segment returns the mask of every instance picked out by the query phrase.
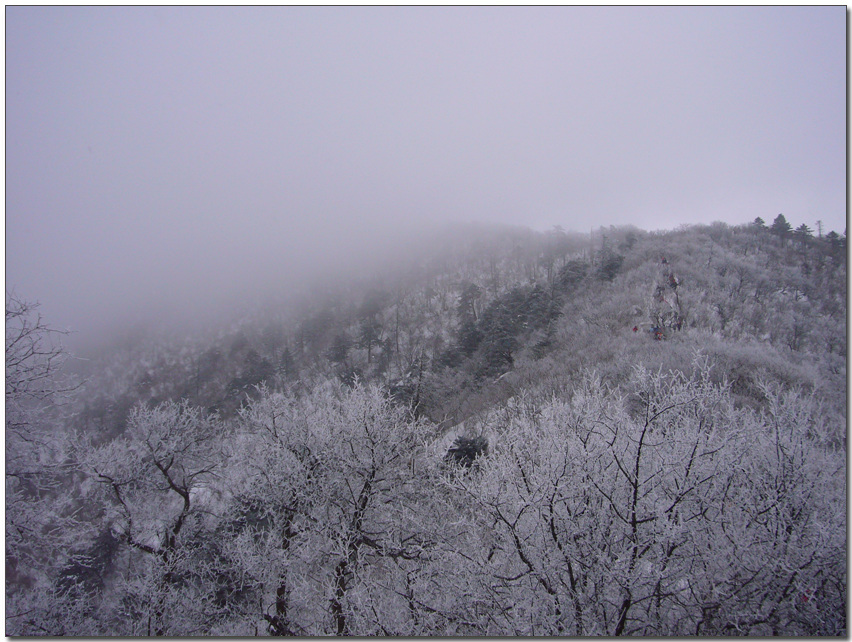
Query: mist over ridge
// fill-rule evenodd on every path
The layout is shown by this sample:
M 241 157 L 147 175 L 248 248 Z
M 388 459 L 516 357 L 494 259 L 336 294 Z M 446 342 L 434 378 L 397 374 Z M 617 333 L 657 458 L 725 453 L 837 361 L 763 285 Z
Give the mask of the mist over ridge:
M 841 7 L 254 7 L 9 7 L 7 11 L 6 286 L 41 304 L 48 317 L 96 341 L 109 327 L 177 316 L 199 317 L 242 300 L 275 296 L 322 273 L 346 270 L 423 227 L 466 221 L 576 230 L 631 224 L 648 231 L 721 220 L 734 225 L 783 213 L 791 220 L 843 232 L 846 213 L 845 86 L 845 10 Z

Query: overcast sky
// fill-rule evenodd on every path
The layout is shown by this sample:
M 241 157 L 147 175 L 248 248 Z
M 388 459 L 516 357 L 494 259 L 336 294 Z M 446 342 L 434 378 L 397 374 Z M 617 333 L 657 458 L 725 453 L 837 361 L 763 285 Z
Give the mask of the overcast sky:
M 40 300 L 50 321 L 86 333 L 99 326 L 93 319 L 118 319 L 147 310 L 167 311 L 252 283 L 298 279 L 312 265 L 329 265 L 351 246 L 371 248 L 412 225 L 449 221 L 487 221 L 588 231 L 592 226 L 631 224 L 650 230 L 718 220 L 738 224 L 783 213 L 791 223 L 842 231 L 846 228 L 846 8 L 836 7 L 751 7 L 328 8 L 6 7 L 6 285 L 25 298 Z

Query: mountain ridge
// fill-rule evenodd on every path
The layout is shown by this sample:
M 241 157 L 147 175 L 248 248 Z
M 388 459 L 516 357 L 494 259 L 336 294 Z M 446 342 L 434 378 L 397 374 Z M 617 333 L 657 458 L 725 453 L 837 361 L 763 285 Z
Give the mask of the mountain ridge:
M 811 239 L 809 248 L 779 243 L 769 230 L 716 224 L 651 234 L 631 227 L 600 229 L 596 240 L 555 229 L 542 233 L 522 228 L 473 226 L 446 230 L 431 253 L 426 250 L 390 275 L 379 271 L 347 288 L 314 292 L 300 308 L 245 319 L 228 329 L 220 329 L 208 346 L 185 344 L 174 354 L 160 354 L 134 382 L 142 401 L 188 398 L 216 411 L 223 402 L 228 413 L 237 410 L 240 394 L 252 395 L 252 387 L 265 381 L 269 386 L 292 385 L 294 376 L 321 376 L 378 381 L 404 402 L 414 402 L 433 421 L 443 421 L 436 408 L 446 400 L 433 398 L 446 383 L 439 374 L 467 368 L 464 385 L 475 397 L 482 385 L 513 372 L 510 379 L 530 378 L 535 362 L 546 356 L 575 364 L 565 369 L 612 362 L 617 350 L 594 355 L 590 346 L 609 342 L 635 362 L 659 359 L 653 353 L 654 328 L 672 352 L 713 346 L 719 355 L 732 352 L 732 341 L 764 351 L 763 367 L 773 372 L 771 353 L 795 371 L 803 363 L 822 368 L 834 378 L 845 374 L 845 264 L 839 259 L 846 250 L 823 239 Z M 169 393 L 151 388 L 151 379 L 172 369 L 181 372 Z M 221 381 L 204 397 L 203 388 L 212 385 L 213 363 L 232 371 L 230 382 Z M 798 372 L 795 381 L 813 388 L 817 375 Z M 728 372 L 735 386 L 748 387 L 732 363 Z M 465 418 L 456 411 L 453 421 Z M 456 245 L 442 243 L 448 236 Z

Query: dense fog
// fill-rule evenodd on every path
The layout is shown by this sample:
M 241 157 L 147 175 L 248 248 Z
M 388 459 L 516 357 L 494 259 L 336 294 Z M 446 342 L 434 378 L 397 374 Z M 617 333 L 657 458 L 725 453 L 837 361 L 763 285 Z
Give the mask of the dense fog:
M 495 222 L 587 232 L 595 226 L 631 224 L 650 230 L 719 220 L 734 224 L 778 215 L 843 232 L 845 225 L 846 20 L 843 7 L 737 7 L 338 8 L 10 7 L 6 13 L 6 211 L 7 285 L 29 300 L 39 300 L 56 325 L 72 328 L 79 345 L 95 342 L 107 330 L 153 320 L 189 319 L 244 305 L 244 298 L 271 298 L 323 270 L 343 271 L 423 226 L 453 222 Z

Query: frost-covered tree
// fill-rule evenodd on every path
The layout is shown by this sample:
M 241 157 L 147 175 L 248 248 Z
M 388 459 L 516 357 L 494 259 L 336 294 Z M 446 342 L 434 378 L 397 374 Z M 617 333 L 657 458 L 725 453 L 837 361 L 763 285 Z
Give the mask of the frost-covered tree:
M 423 424 L 411 421 L 405 409 L 395 406 L 378 388 L 358 386 L 348 390 L 329 384 L 302 398 L 267 392 L 241 412 L 239 448 L 228 470 L 241 472 L 230 511 L 233 525 L 226 532 L 229 565 L 259 591 L 259 610 L 245 615 L 249 627 L 261 621 L 269 632 L 280 634 L 369 634 L 410 631 L 410 624 L 397 621 L 404 581 L 399 565 L 418 558 L 427 544 L 426 514 L 416 510 L 418 487 L 411 467 L 414 450 L 422 445 Z
M 125 599 L 137 617 L 130 629 L 121 628 L 122 634 L 133 635 L 171 634 L 185 635 L 199 632 L 201 613 L 196 619 L 186 617 L 186 608 L 192 602 L 177 599 L 176 587 L 183 583 L 188 555 L 188 542 L 202 530 L 209 511 L 209 494 L 222 459 L 218 422 L 186 402 L 166 402 L 154 407 L 138 406 L 131 412 L 124 436 L 91 450 L 83 457 L 82 465 L 96 483 L 94 499 L 102 506 L 104 525 L 116 534 L 120 540 L 141 557 L 137 572 L 126 578 Z
M 45 323 L 38 311 L 38 306 L 6 292 L 6 370 L 5 417 L 6 453 L 5 464 L 6 611 L 7 633 L 13 635 L 55 635 L 68 632 L 69 616 L 76 608 L 63 592 L 54 590 L 52 583 L 56 573 L 78 538 L 85 535 L 85 526 L 77 518 L 78 503 L 70 490 L 73 479 L 70 461 L 72 446 L 63 429 L 63 412 L 76 385 L 62 374 L 62 366 L 68 357 L 61 344 L 63 332 L 55 330 Z
M 34 439 L 42 426 L 40 422 L 48 412 L 60 405 L 74 387 L 63 375 L 62 367 L 68 357 L 60 340 L 66 332 L 55 329 L 46 324 L 38 310 L 38 304 L 27 302 L 8 291 L 6 295 L 5 358 L 5 416 L 7 435 L 23 440 Z
M 346 361 L 352 345 L 351 339 L 344 333 L 336 335 L 327 353 L 328 360 L 335 364 L 344 364 Z
M 516 414 L 503 429 L 501 447 L 483 461 L 481 476 L 453 477 L 451 486 L 468 497 L 482 530 L 495 534 L 487 556 L 467 569 L 492 587 L 491 597 L 482 603 L 508 632 L 530 635 L 681 635 L 794 631 L 807 634 L 838 633 L 843 630 L 844 551 L 843 546 L 843 456 L 831 442 L 839 427 L 824 424 L 813 434 L 814 409 L 801 399 L 771 400 L 769 414 L 736 410 L 725 387 L 714 384 L 706 365 L 690 377 L 638 369 L 624 392 L 608 389 L 592 377 L 577 389 L 569 402 L 551 402 L 536 412 Z
M 367 360 L 368 364 L 372 363 L 372 352 L 375 345 L 380 344 L 382 333 L 382 327 L 375 316 L 370 316 L 361 320 L 359 327 L 359 347 L 367 349 Z

